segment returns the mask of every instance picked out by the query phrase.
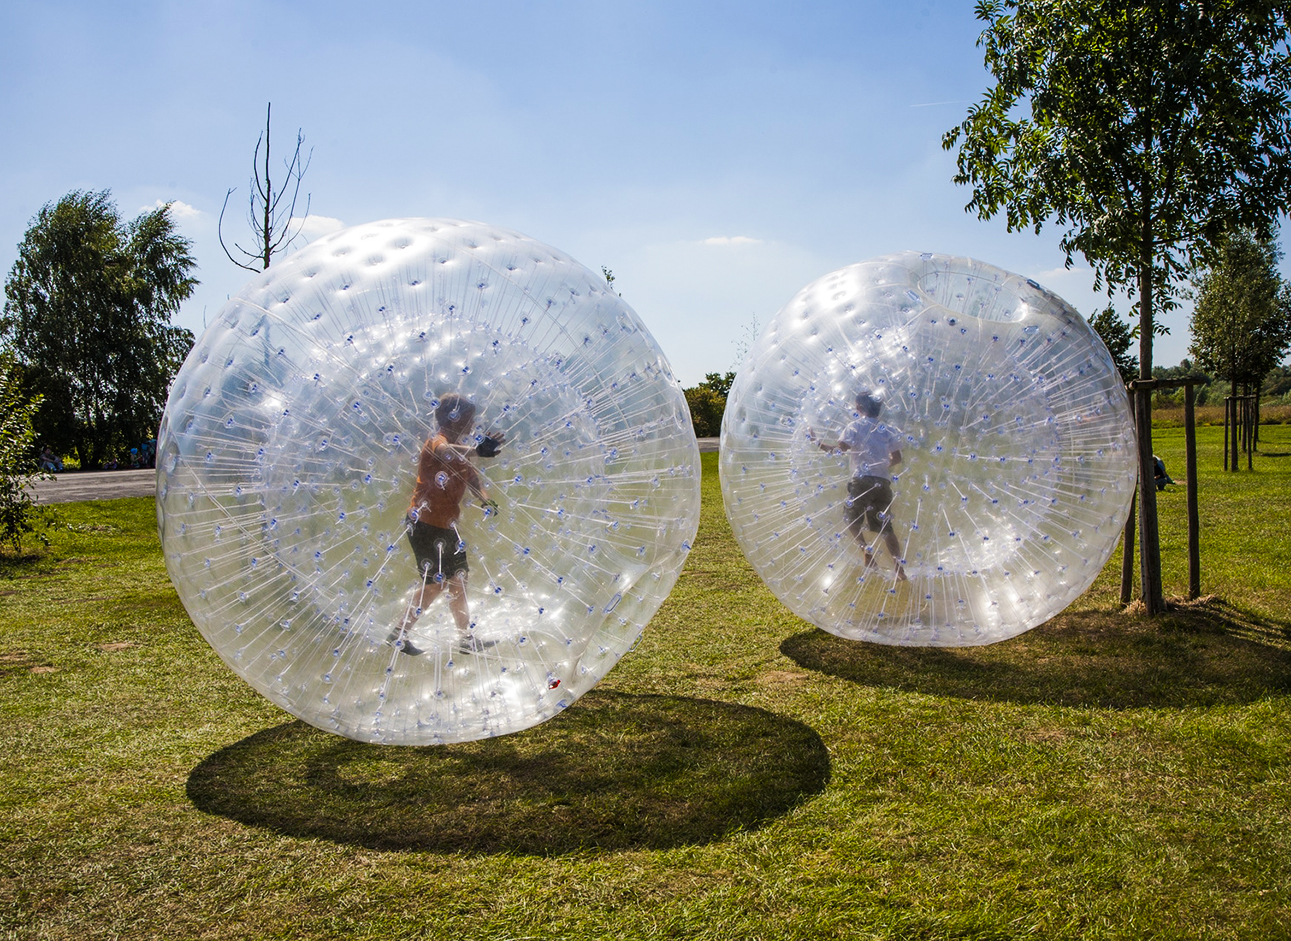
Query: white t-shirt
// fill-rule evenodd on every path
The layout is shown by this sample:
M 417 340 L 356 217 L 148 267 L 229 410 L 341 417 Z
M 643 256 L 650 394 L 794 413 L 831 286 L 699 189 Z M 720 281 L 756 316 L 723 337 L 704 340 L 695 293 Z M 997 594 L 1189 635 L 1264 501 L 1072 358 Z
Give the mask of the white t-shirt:
M 839 442 L 846 445 L 853 477 L 871 476 L 878 477 L 888 477 L 891 469 L 890 454 L 899 449 L 903 438 L 895 428 L 877 420 L 863 416 L 846 425 Z

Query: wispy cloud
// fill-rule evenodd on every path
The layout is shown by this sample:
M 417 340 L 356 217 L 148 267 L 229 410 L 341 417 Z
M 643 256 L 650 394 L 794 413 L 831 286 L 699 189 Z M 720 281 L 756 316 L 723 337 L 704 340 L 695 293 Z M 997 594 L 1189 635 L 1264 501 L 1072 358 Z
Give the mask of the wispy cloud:
M 300 224 L 300 233 L 307 241 L 339 230 L 345 227 L 344 223 L 336 218 L 310 214 L 302 220 L 292 219 L 292 225 Z
M 709 245 L 737 245 L 760 244 L 763 240 L 745 236 L 719 236 L 717 237 L 712 237 L 702 240 L 702 244 Z
M 158 199 L 153 205 L 140 207 L 138 212 L 151 212 L 164 206 L 169 202 L 171 216 L 177 220 L 198 218 L 203 215 L 202 211 L 193 206 L 178 200 L 169 201 Z
M 910 104 L 909 108 L 922 108 L 964 104 L 970 103 L 966 100 L 947 100 L 943 101 Z

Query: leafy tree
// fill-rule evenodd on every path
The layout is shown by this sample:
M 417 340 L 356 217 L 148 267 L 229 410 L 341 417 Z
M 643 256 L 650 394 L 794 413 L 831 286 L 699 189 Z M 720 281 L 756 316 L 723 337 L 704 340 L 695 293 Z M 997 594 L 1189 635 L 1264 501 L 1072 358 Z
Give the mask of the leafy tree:
M 1100 337 L 1110 353 L 1114 363 L 1123 380 L 1127 383 L 1138 377 L 1138 359 L 1129 354 L 1133 343 L 1132 331 L 1116 313 L 1113 306 L 1109 304 L 1104 310 L 1090 318 L 1090 325 Z
M 123 224 L 107 190 L 98 193 L 77 191 L 43 207 L 27 231 L 5 285 L 6 300 L 0 323 L 0 337 L 27 373 L 30 388 L 44 398 L 33 423 L 38 437 L 61 453 L 75 453 L 84 469 L 99 468 L 105 460 L 154 435 L 171 381 L 193 343 L 193 333 L 168 322 L 198 282 L 189 273 L 194 266 L 189 241 L 176 233 L 168 204 Z
M 710 389 L 724 400 L 728 396 L 736 376 L 735 372 L 729 371 L 723 374 L 710 372 L 705 375 L 705 381 L 699 384 L 702 388 Z
M 1194 280 L 1199 294 L 1191 322 L 1192 336 L 1190 351 L 1202 368 L 1228 382 L 1232 396 L 1237 394 L 1239 385 L 1248 390 L 1260 390 L 1267 375 L 1278 365 L 1291 345 L 1291 288 L 1277 272 L 1281 253 L 1272 239 L 1262 239 L 1247 231 L 1237 231 L 1224 238 L 1218 245 L 1212 263 Z
M 46 476 L 38 472 L 34 449 L 33 417 L 40 404 L 40 397 L 30 397 L 24 387 L 21 371 L 12 354 L 7 352 L 0 354 L 0 542 L 21 553 L 25 535 L 33 534 L 47 546 L 48 541 L 38 524 L 45 522 L 45 509 L 34 504 L 31 487 L 34 481 Z
M 727 396 L 735 378 L 735 372 L 721 373 L 707 373 L 704 381 L 696 386 L 682 390 L 686 397 L 697 437 L 714 437 L 720 435 Z
M 714 437 L 720 435 L 721 423 L 726 400 L 711 389 L 701 385 L 683 390 L 689 407 L 696 437 Z
M 1010 231 L 1030 228 L 1037 232 L 1050 220 L 1066 228 L 1060 242 L 1069 263 L 1080 252 L 1109 289 L 1123 287 L 1137 296 L 1140 377 L 1150 377 L 1157 312 L 1175 307 L 1181 279 L 1224 230 L 1246 226 L 1266 235 L 1291 194 L 1291 61 L 1288 57 L 1287 3 L 1264 0 L 978 0 L 975 13 L 987 25 L 978 40 L 995 83 L 962 123 L 942 137 L 947 151 L 959 145 L 956 181 L 974 188 L 967 209 L 985 220 L 1003 212 Z M 1142 589 L 1149 614 L 1163 610 L 1155 490 L 1144 486 L 1139 503 Z M 1138 408 L 1140 480 L 1152 480 L 1151 409 Z
M 1291 394 L 1291 367 L 1280 365 L 1270 371 L 1261 390 L 1262 395 L 1269 398 L 1283 397 Z
M 249 184 L 247 223 L 255 238 L 253 252 L 236 243 L 232 246 L 243 258 L 235 257 L 223 238 L 222 223 L 229 199 L 236 189 L 229 188 L 219 218 L 218 228 L 220 243 L 230 261 L 250 272 L 269 268 L 273 256 L 287 250 L 300 233 L 309 213 L 310 197 L 307 192 L 304 216 L 295 217 L 300 186 L 312 156 L 312 150 L 302 158 L 303 136 L 299 128 L 295 148 L 290 160 L 284 162 L 285 174 L 275 189 L 270 158 L 271 102 L 267 106 L 265 131 L 259 136 L 253 155 L 253 176 Z M 263 169 L 261 165 L 261 148 L 263 144 Z

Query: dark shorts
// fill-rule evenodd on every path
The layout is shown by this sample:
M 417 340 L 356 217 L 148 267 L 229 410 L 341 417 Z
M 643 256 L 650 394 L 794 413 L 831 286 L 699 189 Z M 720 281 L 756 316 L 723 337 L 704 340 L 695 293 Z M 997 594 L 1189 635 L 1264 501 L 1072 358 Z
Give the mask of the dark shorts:
M 439 582 L 448 580 L 460 573 L 468 573 L 468 564 L 465 544 L 453 529 L 446 529 L 415 521 L 410 523 L 408 535 L 418 566 L 425 582 Z
M 890 527 L 889 510 L 893 501 L 893 496 L 890 483 L 886 478 L 866 476 L 849 480 L 848 499 L 845 505 L 845 517 L 849 528 L 854 532 L 860 531 L 862 523 L 873 532 L 880 533 Z

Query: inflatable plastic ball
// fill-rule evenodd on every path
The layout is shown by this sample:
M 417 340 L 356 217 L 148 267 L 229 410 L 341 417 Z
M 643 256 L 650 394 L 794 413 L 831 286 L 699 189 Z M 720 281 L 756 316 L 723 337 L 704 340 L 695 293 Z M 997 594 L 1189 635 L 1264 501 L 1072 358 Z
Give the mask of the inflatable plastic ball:
M 731 390 L 722 427 L 720 469 L 723 498 L 738 543 L 771 590 L 793 613 L 838 636 L 890 644 L 955 646 L 992 643 L 1018 634 L 1051 618 L 1087 589 L 1104 566 L 1122 533 L 1136 482 L 1135 440 L 1125 388 L 1102 341 L 1078 312 L 1034 282 L 971 259 L 908 252 L 846 267 L 809 284 L 772 319 L 750 352 Z
M 366 742 L 424 744 L 468 740 L 520 730 L 552 717 L 593 686 L 634 643 L 677 579 L 697 527 L 699 499 L 699 457 L 685 401 L 660 350 L 635 313 L 595 274 L 554 249 L 503 228 L 450 220 L 407 219 L 358 226 L 315 241 L 271 267 L 230 300 L 193 349 L 173 384 L 159 436 L 157 509 L 167 571 L 194 623 L 227 664 L 263 695 L 312 725 Z

